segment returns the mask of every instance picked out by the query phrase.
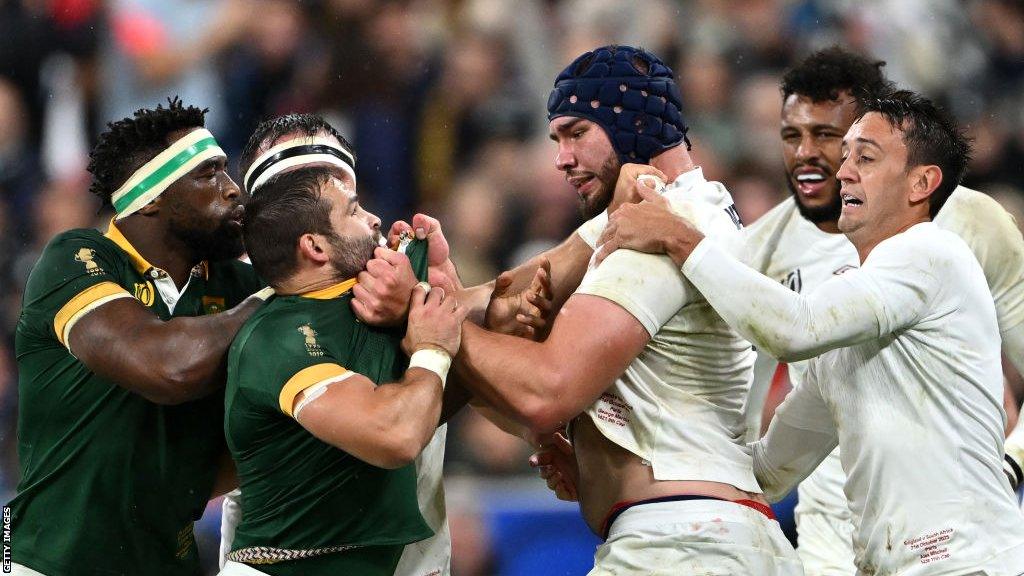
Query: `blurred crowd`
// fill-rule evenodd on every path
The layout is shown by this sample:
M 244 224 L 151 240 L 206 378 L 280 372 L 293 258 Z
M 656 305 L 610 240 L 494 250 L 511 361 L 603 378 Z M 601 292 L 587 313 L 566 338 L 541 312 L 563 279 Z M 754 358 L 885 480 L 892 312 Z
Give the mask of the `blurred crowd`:
M 465 283 L 476 284 L 564 238 L 579 223 L 574 193 L 554 167 L 554 149 L 547 137 L 545 105 L 554 75 L 581 52 L 610 42 L 644 46 L 673 66 L 681 89 L 695 157 L 707 177 L 727 184 L 745 221 L 751 222 L 784 197 L 779 127 L 781 71 L 811 51 L 835 43 L 884 59 L 889 78 L 932 96 L 952 109 L 974 137 L 975 151 L 966 184 L 996 196 L 1015 215 L 1024 210 L 1024 3 L 1011 0 L 307 0 L 0 0 L 0 355 L 0 492 L 10 493 L 16 481 L 16 373 L 13 367 L 13 338 L 24 282 L 42 247 L 55 233 L 71 227 L 105 227 L 108 217 L 88 191 L 88 150 L 106 123 L 179 94 L 186 103 L 210 108 L 207 123 L 233 161 L 259 120 L 296 110 L 321 113 L 355 143 L 360 197 L 388 223 L 421 210 L 441 218 Z M 454 424 L 449 443 L 449 469 L 472 478 L 529 474 L 526 447 L 467 410 Z M 487 554 L 460 550 L 456 540 L 456 567 L 460 574 L 486 573 Z

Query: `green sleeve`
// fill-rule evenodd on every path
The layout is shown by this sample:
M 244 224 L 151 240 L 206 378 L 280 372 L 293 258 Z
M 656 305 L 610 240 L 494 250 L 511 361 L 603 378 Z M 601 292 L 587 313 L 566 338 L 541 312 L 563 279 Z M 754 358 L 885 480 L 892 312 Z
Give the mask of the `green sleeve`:
M 73 323 L 95 307 L 113 299 L 132 296 L 121 280 L 125 261 L 117 255 L 116 248 L 95 231 L 73 230 L 57 236 L 44 249 L 29 278 L 25 290 L 22 320 L 36 336 L 52 337 L 64 344 L 66 335 Z

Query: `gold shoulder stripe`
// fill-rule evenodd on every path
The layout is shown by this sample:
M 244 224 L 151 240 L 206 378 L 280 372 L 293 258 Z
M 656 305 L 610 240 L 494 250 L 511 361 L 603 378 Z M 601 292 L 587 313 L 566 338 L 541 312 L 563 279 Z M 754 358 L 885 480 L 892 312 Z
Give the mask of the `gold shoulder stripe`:
M 62 345 L 69 347 L 67 337 L 72 327 L 81 317 L 103 304 L 112 300 L 125 297 L 133 297 L 124 288 L 113 282 L 105 281 L 87 288 L 71 299 L 56 313 L 54 320 L 54 329 L 56 336 Z
M 349 372 L 345 367 L 334 363 L 322 363 L 305 368 L 294 375 L 286 382 L 281 391 L 279 397 L 280 410 L 289 416 L 293 416 L 293 411 L 295 399 L 301 392 L 324 381 L 342 376 Z

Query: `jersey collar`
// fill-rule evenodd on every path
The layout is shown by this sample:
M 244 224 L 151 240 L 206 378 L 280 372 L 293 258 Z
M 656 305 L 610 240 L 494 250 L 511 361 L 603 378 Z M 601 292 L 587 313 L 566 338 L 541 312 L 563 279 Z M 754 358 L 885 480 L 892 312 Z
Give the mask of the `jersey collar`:
M 104 235 L 112 241 L 128 255 L 133 265 L 137 270 L 141 274 L 146 278 L 154 280 L 168 276 L 164 270 L 150 264 L 134 247 L 117 227 L 113 218 L 112 218 Z M 204 261 L 194 267 L 191 273 L 192 276 L 200 276 L 207 280 L 209 276 L 208 262 Z
M 339 283 L 322 289 L 299 294 L 301 297 L 320 300 L 324 300 L 336 298 L 343 295 L 352 289 L 357 282 L 357 278 L 352 278 Z

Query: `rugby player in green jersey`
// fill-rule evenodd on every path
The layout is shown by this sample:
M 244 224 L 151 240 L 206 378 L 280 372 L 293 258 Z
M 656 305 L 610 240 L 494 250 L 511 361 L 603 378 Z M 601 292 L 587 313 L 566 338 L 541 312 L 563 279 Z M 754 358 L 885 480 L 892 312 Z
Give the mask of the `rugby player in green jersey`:
M 358 321 L 351 306 L 352 288 L 378 245 L 380 219 L 359 207 L 350 150 L 310 140 L 304 152 L 326 154 L 342 160 L 334 167 L 302 167 L 260 180 L 259 165 L 251 187 L 253 193 L 245 219 L 245 239 L 256 270 L 278 292 L 240 331 L 229 353 L 225 432 L 240 474 L 242 516 L 223 574 L 392 574 L 405 545 L 432 536 L 417 504 L 414 459 L 432 438 L 440 418 L 442 396 L 450 358 L 458 351 L 461 322 L 465 314 L 442 288 L 414 287 L 405 327 L 378 328 Z M 425 242 L 411 245 L 409 257 L 420 278 L 426 277 Z
M 140 110 L 132 117 L 111 124 L 91 154 L 92 190 L 117 212 L 105 233 L 83 229 L 64 232 L 49 242 L 29 278 L 15 335 L 20 394 L 18 432 L 21 479 L 13 500 L 11 532 L 15 573 L 55 576 L 76 574 L 193 575 L 200 570 L 192 528 L 214 491 L 216 474 L 225 449 L 222 430 L 225 353 L 237 330 L 260 304 L 258 281 L 250 266 L 236 260 L 242 251 L 240 190 L 225 171 L 225 156 L 204 125 L 204 111 L 172 99 L 167 107 Z

